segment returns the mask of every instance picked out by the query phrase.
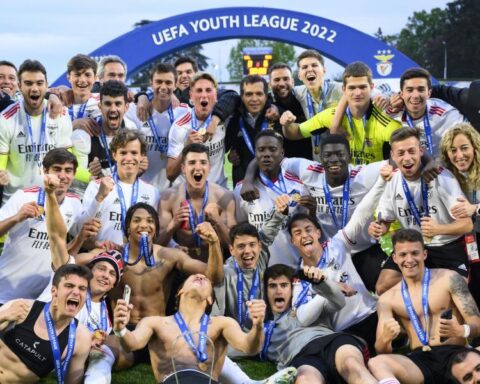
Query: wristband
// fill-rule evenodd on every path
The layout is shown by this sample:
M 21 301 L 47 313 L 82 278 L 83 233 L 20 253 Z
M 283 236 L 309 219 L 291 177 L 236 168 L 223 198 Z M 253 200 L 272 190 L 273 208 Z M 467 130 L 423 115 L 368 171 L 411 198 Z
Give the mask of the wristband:
M 114 330 L 115 337 L 116 336 L 122 338 L 126 335 L 127 331 L 127 328 L 123 328 L 122 330 L 118 331 Z
M 464 329 L 464 333 L 463 337 L 466 338 L 468 338 L 470 335 L 471 330 L 469 325 L 467 324 L 463 324 Z

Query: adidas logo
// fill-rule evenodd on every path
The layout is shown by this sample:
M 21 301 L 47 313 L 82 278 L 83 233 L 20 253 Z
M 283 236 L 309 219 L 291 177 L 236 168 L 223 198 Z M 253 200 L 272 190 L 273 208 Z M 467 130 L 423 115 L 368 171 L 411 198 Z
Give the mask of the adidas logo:
M 113 201 L 113 204 L 120 204 L 120 201 L 118 197 Z
M 403 196 L 399 193 L 395 196 L 395 200 L 403 200 L 404 199 Z
M 466 271 L 467 271 L 467 269 L 465 265 L 466 264 L 461 264 L 461 265 L 456 268 Z
M 21 131 L 17 134 L 17 138 L 24 138 L 27 136 Z

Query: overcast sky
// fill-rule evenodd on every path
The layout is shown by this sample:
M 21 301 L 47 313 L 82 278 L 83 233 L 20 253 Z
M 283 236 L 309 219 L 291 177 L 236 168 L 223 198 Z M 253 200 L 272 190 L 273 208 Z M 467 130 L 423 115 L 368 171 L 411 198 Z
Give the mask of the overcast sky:
M 403 28 L 414 11 L 429 10 L 435 7 L 444 8 L 449 1 L 439 0 L 404 0 L 395 2 L 374 0 L 361 1 L 355 0 L 237 0 L 223 1 L 217 0 L 199 1 L 186 0 L 180 1 L 146 0 L 123 1 L 117 0 L 85 0 L 80 2 L 49 0 L 41 2 L 30 0 L 15 0 L 2 7 L 2 20 L 0 28 L 0 40 L 2 44 L 2 58 L 12 61 L 18 66 L 25 58 L 34 58 L 40 60 L 47 68 L 50 83 L 66 70 L 66 64 L 69 58 L 78 53 L 89 53 L 111 40 L 133 29 L 134 22 L 144 19 L 157 20 L 180 14 L 208 8 L 217 8 L 239 6 L 259 6 L 271 8 L 289 9 L 322 17 L 342 23 L 372 35 L 380 26 L 385 34 L 397 33 Z M 216 70 L 216 76 L 226 80 L 228 75 L 224 67 L 233 41 L 222 41 L 204 45 L 204 53 L 211 58 L 212 71 L 215 64 L 221 64 L 221 68 Z

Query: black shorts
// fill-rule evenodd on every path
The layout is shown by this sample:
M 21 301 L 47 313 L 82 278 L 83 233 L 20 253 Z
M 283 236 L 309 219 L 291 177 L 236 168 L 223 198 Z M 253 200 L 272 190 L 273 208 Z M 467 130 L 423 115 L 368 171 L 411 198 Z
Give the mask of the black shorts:
M 200 384 L 207 384 L 211 383 L 213 384 L 217 384 L 217 382 L 209 377 L 208 375 L 202 372 L 192 369 L 186 369 L 178 372 L 176 374 L 177 378 L 175 376 L 175 374 L 171 374 L 165 378 L 163 380 L 161 383 L 168 384 L 177 384 L 177 379 L 179 384 L 193 384 L 191 383 Z
M 150 356 L 148 348 L 148 345 L 143 348 L 139 350 L 133 351 L 134 362 L 134 366 L 140 363 L 145 363 L 150 364 Z M 126 328 L 130 331 L 134 331 L 134 330 L 136 326 L 135 324 L 127 324 Z
M 298 368 L 303 365 L 307 365 L 312 366 L 321 372 L 327 382 L 344 382 L 335 367 L 335 355 L 337 350 L 344 345 L 352 345 L 358 348 L 364 357 L 365 364 L 369 357 L 368 348 L 364 342 L 352 335 L 340 332 L 314 339 L 303 348 L 300 353 L 296 355 L 289 365 Z
M 465 346 L 451 345 L 441 346 L 432 347 L 432 351 L 425 352 L 420 348 L 413 351 L 406 355 L 421 371 L 424 377 L 424 384 L 440 384 L 444 383 L 446 384 L 450 382 L 446 371 L 449 362 L 453 355 L 465 349 Z
M 425 261 L 425 266 L 429 268 L 442 268 L 457 271 L 462 277 L 468 277 L 468 256 L 465 249 L 464 237 L 462 235 L 460 238 L 450 243 L 441 246 L 433 247 L 426 246 L 427 253 L 427 257 Z M 389 257 L 382 268 L 400 271 L 398 267 L 394 262 L 392 257 Z
M 375 292 L 375 286 L 384 262 L 389 257 L 382 249 L 379 243 L 377 243 L 362 251 L 352 255 L 352 261 L 355 267 L 366 287 L 370 292 Z
M 374 312 L 358 323 L 353 325 L 348 328 L 342 331 L 346 333 L 351 334 L 364 340 L 367 344 L 371 356 L 375 351 L 376 332 L 378 321 L 378 317 L 377 312 Z

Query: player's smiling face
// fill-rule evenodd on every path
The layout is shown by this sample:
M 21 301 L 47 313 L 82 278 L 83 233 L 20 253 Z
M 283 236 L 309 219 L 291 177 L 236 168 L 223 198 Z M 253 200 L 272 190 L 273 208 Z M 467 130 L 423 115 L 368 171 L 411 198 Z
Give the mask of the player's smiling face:
M 128 105 L 125 100 L 124 96 L 114 96 L 102 95 L 99 103 L 99 107 L 101 111 L 102 115 L 102 120 L 104 128 L 109 132 L 106 133 L 113 133 L 117 131 L 121 127 L 123 120 L 124 115 L 128 109 Z
M 235 237 L 232 245 L 230 247 L 230 252 L 237 262 L 241 268 L 248 269 L 252 269 L 256 268 L 257 263 L 261 250 L 260 240 L 256 237 L 248 235 L 239 235 Z
M 189 87 L 191 79 L 194 77 L 195 73 L 192 63 L 186 62 L 181 64 L 180 64 L 176 67 L 177 75 L 178 76 L 176 86 L 182 91 Z
M 203 189 L 207 180 L 210 170 L 210 165 L 209 161 L 208 154 L 204 152 L 200 153 L 194 152 L 188 152 L 182 164 L 182 173 L 184 174 L 187 184 L 191 187 L 198 189 Z
M 294 81 L 290 70 L 286 68 L 280 68 L 271 71 L 270 78 L 270 86 L 272 91 L 276 98 L 283 99 L 288 97 L 291 93 L 294 85 Z
M 143 233 L 146 233 L 150 244 L 152 243 L 153 239 L 156 235 L 157 231 L 154 217 L 146 210 L 142 208 L 138 208 L 132 215 L 132 218 L 129 225 L 129 241 L 134 240 L 140 243 L 141 239 Z
M 289 279 L 285 276 L 280 276 L 276 278 L 269 278 L 267 284 L 267 296 L 270 307 L 273 313 L 277 314 L 286 311 L 290 306 L 291 301 L 292 297 L 292 285 Z
M 267 99 L 267 95 L 266 95 L 263 82 L 254 82 L 256 83 L 244 84 L 243 87 L 243 92 L 241 97 L 242 101 L 246 108 L 248 112 L 254 115 L 261 112 L 265 106 Z
M 77 71 L 75 70 L 71 71 L 67 76 L 67 78 L 71 85 L 74 96 L 80 97 L 84 97 L 89 96 L 95 81 L 95 74 L 92 68 L 88 68 L 86 69 L 82 69 Z
M 298 77 L 300 81 L 302 81 L 305 86 L 310 89 L 317 89 L 323 86 L 323 84 L 325 73 L 325 69 L 321 62 L 317 58 L 311 57 L 307 57 L 299 61 L 298 70 Z
M 45 76 L 42 72 L 38 71 L 32 72 L 27 71 L 22 73 L 19 82 L 20 86 L 20 90 L 23 96 L 25 106 L 29 114 L 37 115 L 41 113 L 43 108 L 43 100 L 47 91 L 48 84 Z
M 473 163 L 475 157 L 475 153 L 474 149 L 470 140 L 465 134 L 459 133 L 454 138 L 451 146 L 448 150 L 447 154 L 450 161 L 460 172 L 468 172 Z
M 427 251 L 423 249 L 421 242 L 409 242 L 397 242 L 394 247 L 393 257 L 393 261 L 397 264 L 404 277 L 411 278 L 416 278 L 420 275 L 423 270 L 425 260 L 427 256 Z
M 348 164 L 350 160 L 350 155 L 345 145 L 340 143 L 330 143 L 324 145 L 321 152 L 321 162 L 327 174 L 331 176 L 339 176 L 348 175 Z
M 47 169 L 44 168 L 44 172 L 48 174 L 55 174 L 59 180 L 59 184 L 55 190 L 56 195 L 59 196 L 64 195 L 70 187 L 73 181 L 75 174 L 75 168 L 73 163 L 66 162 L 62 164 L 54 163 Z
M 217 91 L 213 82 L 207 79 L 200 79 L 194 83 L 190 91 L 190 99 L 194 106 L 194 109 L 197 119 L 204 121 L 211 113 L 214 107 L 217 100 Z
M 133 175 L 138 175 L 140 163 L 144 156 L 141 152 L 141 145 L 140 140 L 136 139 L 131 141 L 130 141 L 123 147 L 118 148 L 112 155 L 117 164 L 117 168 L 119 179 L 122 180 L 129 177 Z
M 423 150 L 420 145 L 419 140 L 415 137 L 410 137 L 401 141 L 396 141 L 391 144 L 391 157 L 406 180 L 415 180 L 420 177 L 421 167 L 421 157 L 423 153 Z
M 90 287 L 92 295 L 101 294 L 105 294 L 109 292 L 114 286 L 116 282 L 116 273 L 114 268 L 109 262 L 105 261 L 97 261 L 91 269 L 93 277 L 90 283 Z
M 318 255 L 322 246 L 321 247 L 320 240 L 321 232 L 310 220 L 306 219 L 302 219 L 300 220 L 295 220 L 291 225 L 291 242 L 297 249 L 300 253 L 302 257 L 306 257 L 310 258 L 314 257 Z
M 18 82 L 16 69 L 9 65 L 0 65 L 0 90 L 8 94 L 13 97 L 18 89 Z
M 427 79 L 423 78 L 412 78 L 404 81 L 402 90 L 400 94 L 404 102 L 406 109 L 412 118 L 419 118 L 424 115 L 426 109 L 427 101 L 430 97 L 431 93 L 431 89 L 428 88 L 428 83 Z
M 163 73 L 155 72 L 152 77 L 151 82 L 152 89 L 154 93 L 154 97 L 163 100 L 170 100 L 173 92 L 175 88 L 175 77 L 173 73 L 169 72 Z

